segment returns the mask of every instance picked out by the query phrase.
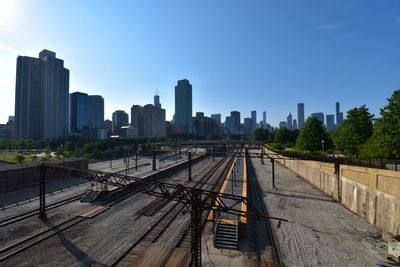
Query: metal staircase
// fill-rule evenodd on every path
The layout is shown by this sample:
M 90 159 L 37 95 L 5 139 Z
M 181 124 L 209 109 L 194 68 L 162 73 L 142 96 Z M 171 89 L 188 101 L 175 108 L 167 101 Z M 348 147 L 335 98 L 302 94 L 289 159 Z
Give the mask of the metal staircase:
M 80 202 L 85 203 L 90 203 L 96 200 L 96 199 L 102 192 L 103 191 L 89 190 L 86 194 L 80 201 Z
M 236 221 L 231 221 L 228 223 L 224 220 L 217 220 L 216 222 L 215 233 L 214 244 L 216 248 L 238 249 L 238 222 Z

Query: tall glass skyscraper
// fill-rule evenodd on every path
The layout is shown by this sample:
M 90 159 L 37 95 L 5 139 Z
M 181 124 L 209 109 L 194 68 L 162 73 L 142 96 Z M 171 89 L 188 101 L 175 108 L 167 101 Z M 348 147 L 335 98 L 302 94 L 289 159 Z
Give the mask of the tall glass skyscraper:
M 15 111 L 15 139 L 55 139 L 59 137 L 67 136 L 68 132 L 69 116 L 69 70 L 65 68 L 63 60 L 56 58 L 56 53 L 46 50 L 39 52 L 39 58 L 35 58 L 23 56 L 18 56 L 17 61 L 16 84 Z
M 98 95 L 89 95 L 88 98 L 88 119 L 87 124 L 89 128 L 104 128 L 104 99 L 102 96 Z
M 301 129 L 303 127 L 304 121 L 304 103 L 298 103 L 297 108 L 297 115 L 298 117 L 297 121 L 298 125 L 298 129 Z
M 175 87 L 175 114 L 174 118 L 180 132 L 188 133 L 192 133 L 192 86 L 187 79 L 183 79 L 178 81 Z
M 255 110 L 253 111 L 251 111 L 252 128 L 253 130 L 257 128 L 256 125 L 257 127 L 257 115 Z
M 75 92 L 70 94 L 70 131 L 75 132 L 79 132 L 83 127 L 87 127 L 88 125 L 88 94 L 79 92 Z
M 336 126 L 338 126 L 342 123 L 343 119 L 343 112 L 340 112 L 340 106 L 339 102 L 336 102 Z

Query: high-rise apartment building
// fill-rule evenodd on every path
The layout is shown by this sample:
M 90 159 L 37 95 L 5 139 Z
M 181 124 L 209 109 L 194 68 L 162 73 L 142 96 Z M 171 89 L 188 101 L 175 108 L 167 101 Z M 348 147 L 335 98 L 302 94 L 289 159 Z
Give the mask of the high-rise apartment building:
M 63 60 L 56 58 L 56 53 L 46 50 L 39 52 L 39 58 L 28 57 L 24 56 L 18 56 L 17 60 L 16 83 L 15 112 L 15 139 L 55 139 L 59 137 L 67 136 L 68 132 L 69 116 L 69 70 L 65 68 Z
M 233 133 L 235 134 L 239 134 L 240 130 L 241 117 L 240 112 L 236 111 L 231 111 L 231 117 L 235 118 L 234 119 L 234 124 Z
M 70 94 L 70 131 L 73 132 L 78 132 L 83 129 L 83 128 L 88 126 L 88 94 L 79 92 L 75 92 Z
M 185 132 L 192 133 L 192 86 L 187 79 L 183 79 L 178 81 L 175 87 L 175 113 L 174 118 L 175 122 L 178 126 L 177 128 L 179 132 Z
M 255 110 L 253 111 L 251 111 L 252 128 L 253 130 L 257 128 L 257 115 Z
M 22 56 L 18 56 L 17 60 L 16 79 L 15 111 L 14 132 L 16 139 L 31 139 L 36 140 L 43 139 L 43 120 L 42 107 L 44 103 L 44 99 L 42 95 L 44 79 L 43 80 L 44 66 L 45 62 L 37 58 Z
M 287 129 L 291 130 L 293 127 L 292 115 L 290 111 L 287 116 L 286 125 Z
M 266 118 L 266 111 L 264 111 L 263 114 L 263 128 L 266 128 L 266 123 L 267 125 Z
M 333 131 L 334 129 L 334 114 L 327 114 L 326 117 L 326 127 L 328 131 Z
M 89 95 L 88 98 L 88 127 L 91 128 L 104 128 L 104 99 L 102 96 L 98 95 Z
M 129 125 L 128 114 L 122 110 L 116 110 L 112 115 L 112 133 L 116 135 L 120 135 L 121 133 L 121 127 L 123 126 L 127 126 Z
M 343 112 L 340 112 L 340 103 L 338 102 L 336 102 L 336 126 L 338 126 L 342 123 L 343 119 Z
M 297 106 L 297 114 L 298 118 L 297 119 L 298 127 L 300 130 L 303 126 L 304 122 L 304 103 L 298 103 Z
M 56 139 L 60 137 L 64 137 L 68 135 L 69 113 L 69 70 L 65 68 L 63 60 L 56 58 L 56 53 L 48 50 L 44 50 L 39 53 L 39 58 L 44 62 L 43 83 L 43 99 L 44 97 L 42 112 L 43 122 L 44 130 L 43 128 L 44 139 Z
M 316 113 L 312 113 L 311 116 L 312 117 L 318 118 L 322 123 L 323 125 L 324 123 L 324 114 L 322 112 L 318 112 Z

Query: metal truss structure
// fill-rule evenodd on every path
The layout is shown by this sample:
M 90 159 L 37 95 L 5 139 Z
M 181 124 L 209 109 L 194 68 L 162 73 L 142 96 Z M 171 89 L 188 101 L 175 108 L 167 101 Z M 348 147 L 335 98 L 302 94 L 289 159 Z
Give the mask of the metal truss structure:
M 63 176 L 70 176 L 82 178 L 91 181 L 105 184 L 136 191 L 166 199 L 183 203 L 190 211 L 192 223 L 191 226 L 191 239 L 192 266 L 201 266 L 201 219 L 203 211 L 212 209 L 223 212 L 240 216 L 256 218 L 265 218 L 276 219 L 286 221 L 283 219 L 265 216 L 261 213 L 248 202 L 247 198 L 239 196 L 221 193 L 207 190 L 203 190 L 187 187 L 181 184 L 175 184 L 151 180 L 146 180 L 131 176 L 92 170 L 81 170 L 62 166 L 46 164 L 40 164 L 40 210 L 39 217 L 43 219 L 46 218 L 45 191 L 46 178 L 48 174 Z M 241 207 L 241 203 L 247 206 L 247 212 L 235 207 Z M 226 205 L 227 199 L 232 204 Z

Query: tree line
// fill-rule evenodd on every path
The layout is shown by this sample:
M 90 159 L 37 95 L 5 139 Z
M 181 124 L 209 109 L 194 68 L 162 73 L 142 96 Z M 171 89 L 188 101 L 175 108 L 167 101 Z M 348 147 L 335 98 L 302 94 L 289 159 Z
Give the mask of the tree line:
M 391 97 L 387 99 L 388 103 L 384 107 L 380 109 L 380 117 L 376 118 L 375 115 L 370 113 L 368 108 L 364 105 L 348 110 L 346 119 L 333 131 L 326 131 L 321 121 L 316 118 L 309 117 L 305 122 L 301 130 L 289 130 L 284 127 L 272 133 L 265 129 L 256 129 L 253 134 L 252 140 L 264 141 L 271 144 L 272 147 L 278 149 L 286 149 L 292 147 L 297 151 L 312 153 L 323 150 L 331 152 L 334 150 L 339 150 L 345 155 L 351 157 L 380 158 L 387 158 L 400 159 L 400 89 L 394 91 Z

